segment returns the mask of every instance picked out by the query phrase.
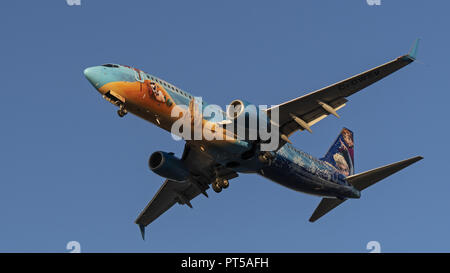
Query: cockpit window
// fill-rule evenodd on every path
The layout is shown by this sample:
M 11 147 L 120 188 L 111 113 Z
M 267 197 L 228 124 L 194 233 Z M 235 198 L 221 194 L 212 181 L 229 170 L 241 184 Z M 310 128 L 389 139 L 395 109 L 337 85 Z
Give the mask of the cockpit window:
M 101 66 L 114 68 L 119 68 L 119 66 L 114 64 L 104 64 Z

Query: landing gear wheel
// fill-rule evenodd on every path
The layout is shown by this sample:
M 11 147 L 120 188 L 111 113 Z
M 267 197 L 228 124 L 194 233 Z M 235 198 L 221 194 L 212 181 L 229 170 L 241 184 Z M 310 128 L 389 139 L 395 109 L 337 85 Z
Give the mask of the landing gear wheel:
M 222 179 L 221 181 L 220 179 L 219 185 L 224 189 L 228 188 L 229 186 L 229 181 L 226 179 Z
M 119 117 L 123 117 L 127 114 L 127 110 L 125 109 L 123 105 L 121 105 L 119 110 L 117 112 L 119 116 Z
M 258 157 L 259 161 L 270 166 L 272 163 L 272 157 L 270 157 L 270 155 L 266 153 L 262 153 L 258 155 Z
M 265 154 L 261 153 L 259 156 L 258 154 L 258 158 L 260 162 L 266 163 L 268 160 L 267 156 Z
M 212 182 L 212 186 L 213 190 L 217 193 L 219 193 L 223 190 L 222 189 L 219 184 L 214 182 L 213 184 Z

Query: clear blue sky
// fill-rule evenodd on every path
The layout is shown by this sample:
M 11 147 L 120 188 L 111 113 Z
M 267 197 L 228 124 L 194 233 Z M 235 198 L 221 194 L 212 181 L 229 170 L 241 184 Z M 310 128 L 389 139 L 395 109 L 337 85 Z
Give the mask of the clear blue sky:
M 449 251 L 449 218 L 448 141 L 449 67 L 449 1 L 383 1 L 381 6 L 368 6 L 365 0 L 341 1 L 197 1 L 82 0 L 81 7 L 69 6 L 63 1 L 4 1 L 0 10 L 0 34 L 2 95 L 0 177 L 0 252 L 66 252 L 66 242 L 79 241 L 83 252 L 366 252 L 367 241 L 379 241 L 383 252 Z M 200 196 L 192 202 L 194 209 L 177 205 L 147 228 L 148 240 L 143 242 L 133 221 L 164 181 L 146 167 L 149 155 L 156 150 L 173 151 L 180 156 L 184 143 L 173 141 L 168 133 L 132 115 L 119 118 L 114 107 L 102 99 L 82 74 L 84 68 L 110 62 L 130 65 L 163 78 L 210 102 L 224 106 L 233 99 L 242 98 L 257 104 L 278 104 L 371 68 L 406 53 L 416 37 L 422 38 L 418 58 L 425 64 L 415 63 L 350 98 L 339 119 L 329 117 L 313 127 L 314 134 L 298 133 L 291 139 L 296 146 L 317 157 L 323 156 L 343 125 L 355 131 L 356 172 L 360 172 L 416 155 L 423 155 L 426 159 L 363 192 L 361 199 L 347 202 L 314 224 L 307 221 L 320 199 L 290 190 L 255 175 L 242 175 L 220 194 L 210 191 L 210 199 Z

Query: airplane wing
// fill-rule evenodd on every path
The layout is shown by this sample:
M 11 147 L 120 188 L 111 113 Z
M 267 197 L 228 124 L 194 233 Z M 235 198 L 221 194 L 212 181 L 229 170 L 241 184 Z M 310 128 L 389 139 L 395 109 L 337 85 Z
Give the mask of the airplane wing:
M 196 188 L 193 184 L 188 182 L 184 183 L 181 183 L 169 180 L 166 180 L 153 198 L 139 215 L 135 222 L 141 229 L 142 236 L 144 240 L 144 228 L 177 203 L 186 204 L 191 207 L 190 200 L 194 199 L 198 195 L 206 188 L 201 190 Z
M 220 173 L 220 177 L 231 179 L 239 175 L 232 170 L 223 167 L 218 169 L 215 162 L 203 153 L 198 151 L 196 147 L 186 144 L 183 154 L 182 159 L 190 170 L 191 175 L 187 182 L 178 182 L 170 180 L 166 180 L 152 199 L 134 222 L 139 225 L 143 239 L 145 239 L 145 227 L 151 223 L 175 204 L 187 205 L 192 208 L 191 201 L 201 193 L 207 197 L 206 191 L 209 187 L 216 177 L 217 173 Z
M 288 137 L 297 130 L 307 130 L 311 132 L 310 127 L 330 114 L 340 117 L 335 111 L 345 106 L 347 100 L 346 98 L 376 82 L 409 64 L 415 60 L 418 46 L 419 39 L 417 39 L 409 53 L 384 64 L 339 82 L 292 100 L 273 107 L 267 110 L 269 115 L 277 108 L 279 112 L 279 122 L 271 121 L 280 127 L 280 135 L 282 141 L 280 147 L 289 141 Z

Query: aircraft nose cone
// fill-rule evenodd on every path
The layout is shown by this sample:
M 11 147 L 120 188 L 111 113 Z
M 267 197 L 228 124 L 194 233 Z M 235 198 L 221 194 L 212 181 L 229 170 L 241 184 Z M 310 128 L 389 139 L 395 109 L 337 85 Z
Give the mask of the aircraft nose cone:
M 99 80 L 99 72 L 97 67 L 89 67 L 84 70 L 84 74 L 85 76 L 92 85 L 96 88 L 98 88 Z
M 108 68 L 101 66 L 96 66 L 92 67 L 89 67 L 84 70 L 84 74 L 87 79 L 94 87 L 96 89 L 101 93 L 103 93 L 100 89 L 102 86 L 111 81 L 111 75 L 109 72 Z
M 83 73 L 84 73 L 85 77 L 89 79 L 89 77 L 92 72 L 92 67 L 88 67 L 90 68 L 86 68 Z

